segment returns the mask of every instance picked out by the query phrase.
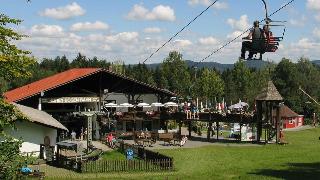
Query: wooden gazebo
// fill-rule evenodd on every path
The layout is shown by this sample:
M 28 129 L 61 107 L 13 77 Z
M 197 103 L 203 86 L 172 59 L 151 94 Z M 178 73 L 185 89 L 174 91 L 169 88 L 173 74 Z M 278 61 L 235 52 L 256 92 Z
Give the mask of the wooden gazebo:
M 279 115 L 281 103 L 283 100 L 282 96 L 280 94 L 276 88 L 272 81 L 268 81 L 267 85 L 256 98 L 257 122 L 257 141 L 260 142 L 260 139 L 262 134 L 262 130 L 264 127 L 265 131 L 265 142 L 269 142 L 267 141 L 276 135 L 276 140 L 277 144 L 279 142 L 280 134 L 280 115 Z M 273 115 L 272 114 L 274 108 L 276 113 L 276 118 L 275 123 L 272 119 Z

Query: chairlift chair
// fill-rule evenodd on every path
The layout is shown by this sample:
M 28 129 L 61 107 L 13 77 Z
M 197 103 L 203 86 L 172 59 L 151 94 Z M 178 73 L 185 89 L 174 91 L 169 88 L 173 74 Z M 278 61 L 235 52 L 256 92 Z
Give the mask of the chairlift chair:
M 265 24 L 270 31 L 270 27 L 277 28 L 275 27 L 283 28 L 283 32 L 282 32 L 281 36 L 263 37 L 259 38 L 251 39 L 252 45 L 250 49 L 247 49 L 247 52 L 248 51 L 256 57 L 252 59 L 247 59 L 249 60 L 262 60 L 262 55 L 267 52 L 275 52 L 278 50 L 280 42 L 284 39 L 284 36 L 286 31 L 286 27 L 285 25 L 286 21 L 275 21 L 270 19 L 268 15 L 267 5 L 266 4 L 265 0 L 262 0 L 264 4 L 265 8 L 266 16 L 264 20 L 262 21 L 264 22 L 263 26 L 265 26 Z M 258 52 L 260 56 L 259 59 L 257 57 L 257 56 Z M 244 41 L 248 41 L 248 39 L 243 39 Z

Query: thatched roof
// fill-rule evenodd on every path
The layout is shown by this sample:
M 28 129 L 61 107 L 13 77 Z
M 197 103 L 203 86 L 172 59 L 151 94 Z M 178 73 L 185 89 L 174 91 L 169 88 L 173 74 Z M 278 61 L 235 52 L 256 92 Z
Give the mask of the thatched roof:
M 29 107 L 14 103 L 12 104 L 17 107 L 20 112 L 25 116 L 32 122 L 38 123 L 41 124 L 55 128 L 65 130 L 69 130 L 58 121 L 46 112 L 42 111 Z
M 261 101 L 282 101 L 283 99 L 282 97 L 276 88 L 272 81 L 269 81 L 266 88 L 265 87 L 257 97 L 256 95 L 256 100 Z

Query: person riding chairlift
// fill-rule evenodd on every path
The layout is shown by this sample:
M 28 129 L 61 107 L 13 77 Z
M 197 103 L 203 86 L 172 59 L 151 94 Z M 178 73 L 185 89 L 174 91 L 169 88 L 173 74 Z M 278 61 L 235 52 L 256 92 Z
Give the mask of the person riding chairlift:
M 276 51 L 278 47 L 274 45 L 275 41 L 275 38 L 273 37 L 273 33 L 271 32 L 269 27 L 268 25 L 264 25 L 263 28 L 264 35 L 267 41 L 266 42 L 266 51 L 270 52 L 274 52 Z
M 265 38 L 263 30 L 259 27 L 259 21 L 254 21 L 253 25 L 255 26 L 250 30 L 250 32 L 247 37 L 243 38 L 244 39 L 250 39 L 253 41 L 244 41 L 242 42 L 241 55 L 240 59 L 245 59 L 245 55 L 246 51 L 249 51 L 248 59 L 252 59 L 254 54 L 252 50 L 257 49 L 261 43 L 261 39 L 264 38 Z

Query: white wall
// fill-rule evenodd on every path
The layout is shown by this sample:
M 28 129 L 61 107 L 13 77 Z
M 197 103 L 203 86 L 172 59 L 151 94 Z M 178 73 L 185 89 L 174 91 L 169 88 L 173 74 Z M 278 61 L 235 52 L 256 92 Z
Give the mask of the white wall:
M 23 142 L 22 146 L 19 150 L 23 153 L 27 153 L 35 151 L 40 151 L 40 144 L 44 144 L 44 137 L 47 136 L 50 138 L 50 146 L 55 146 L 56 144 L 57 131 L 56 129 L 45 126 L 27 121 L 19 121 L 15 123 L 17 130 L 7 129 L 6 128 L 5 132 L 18 139 L 18 138 L 22 138 Z M 38 155 L 40 153 L 38 153 L 34 155 Z

